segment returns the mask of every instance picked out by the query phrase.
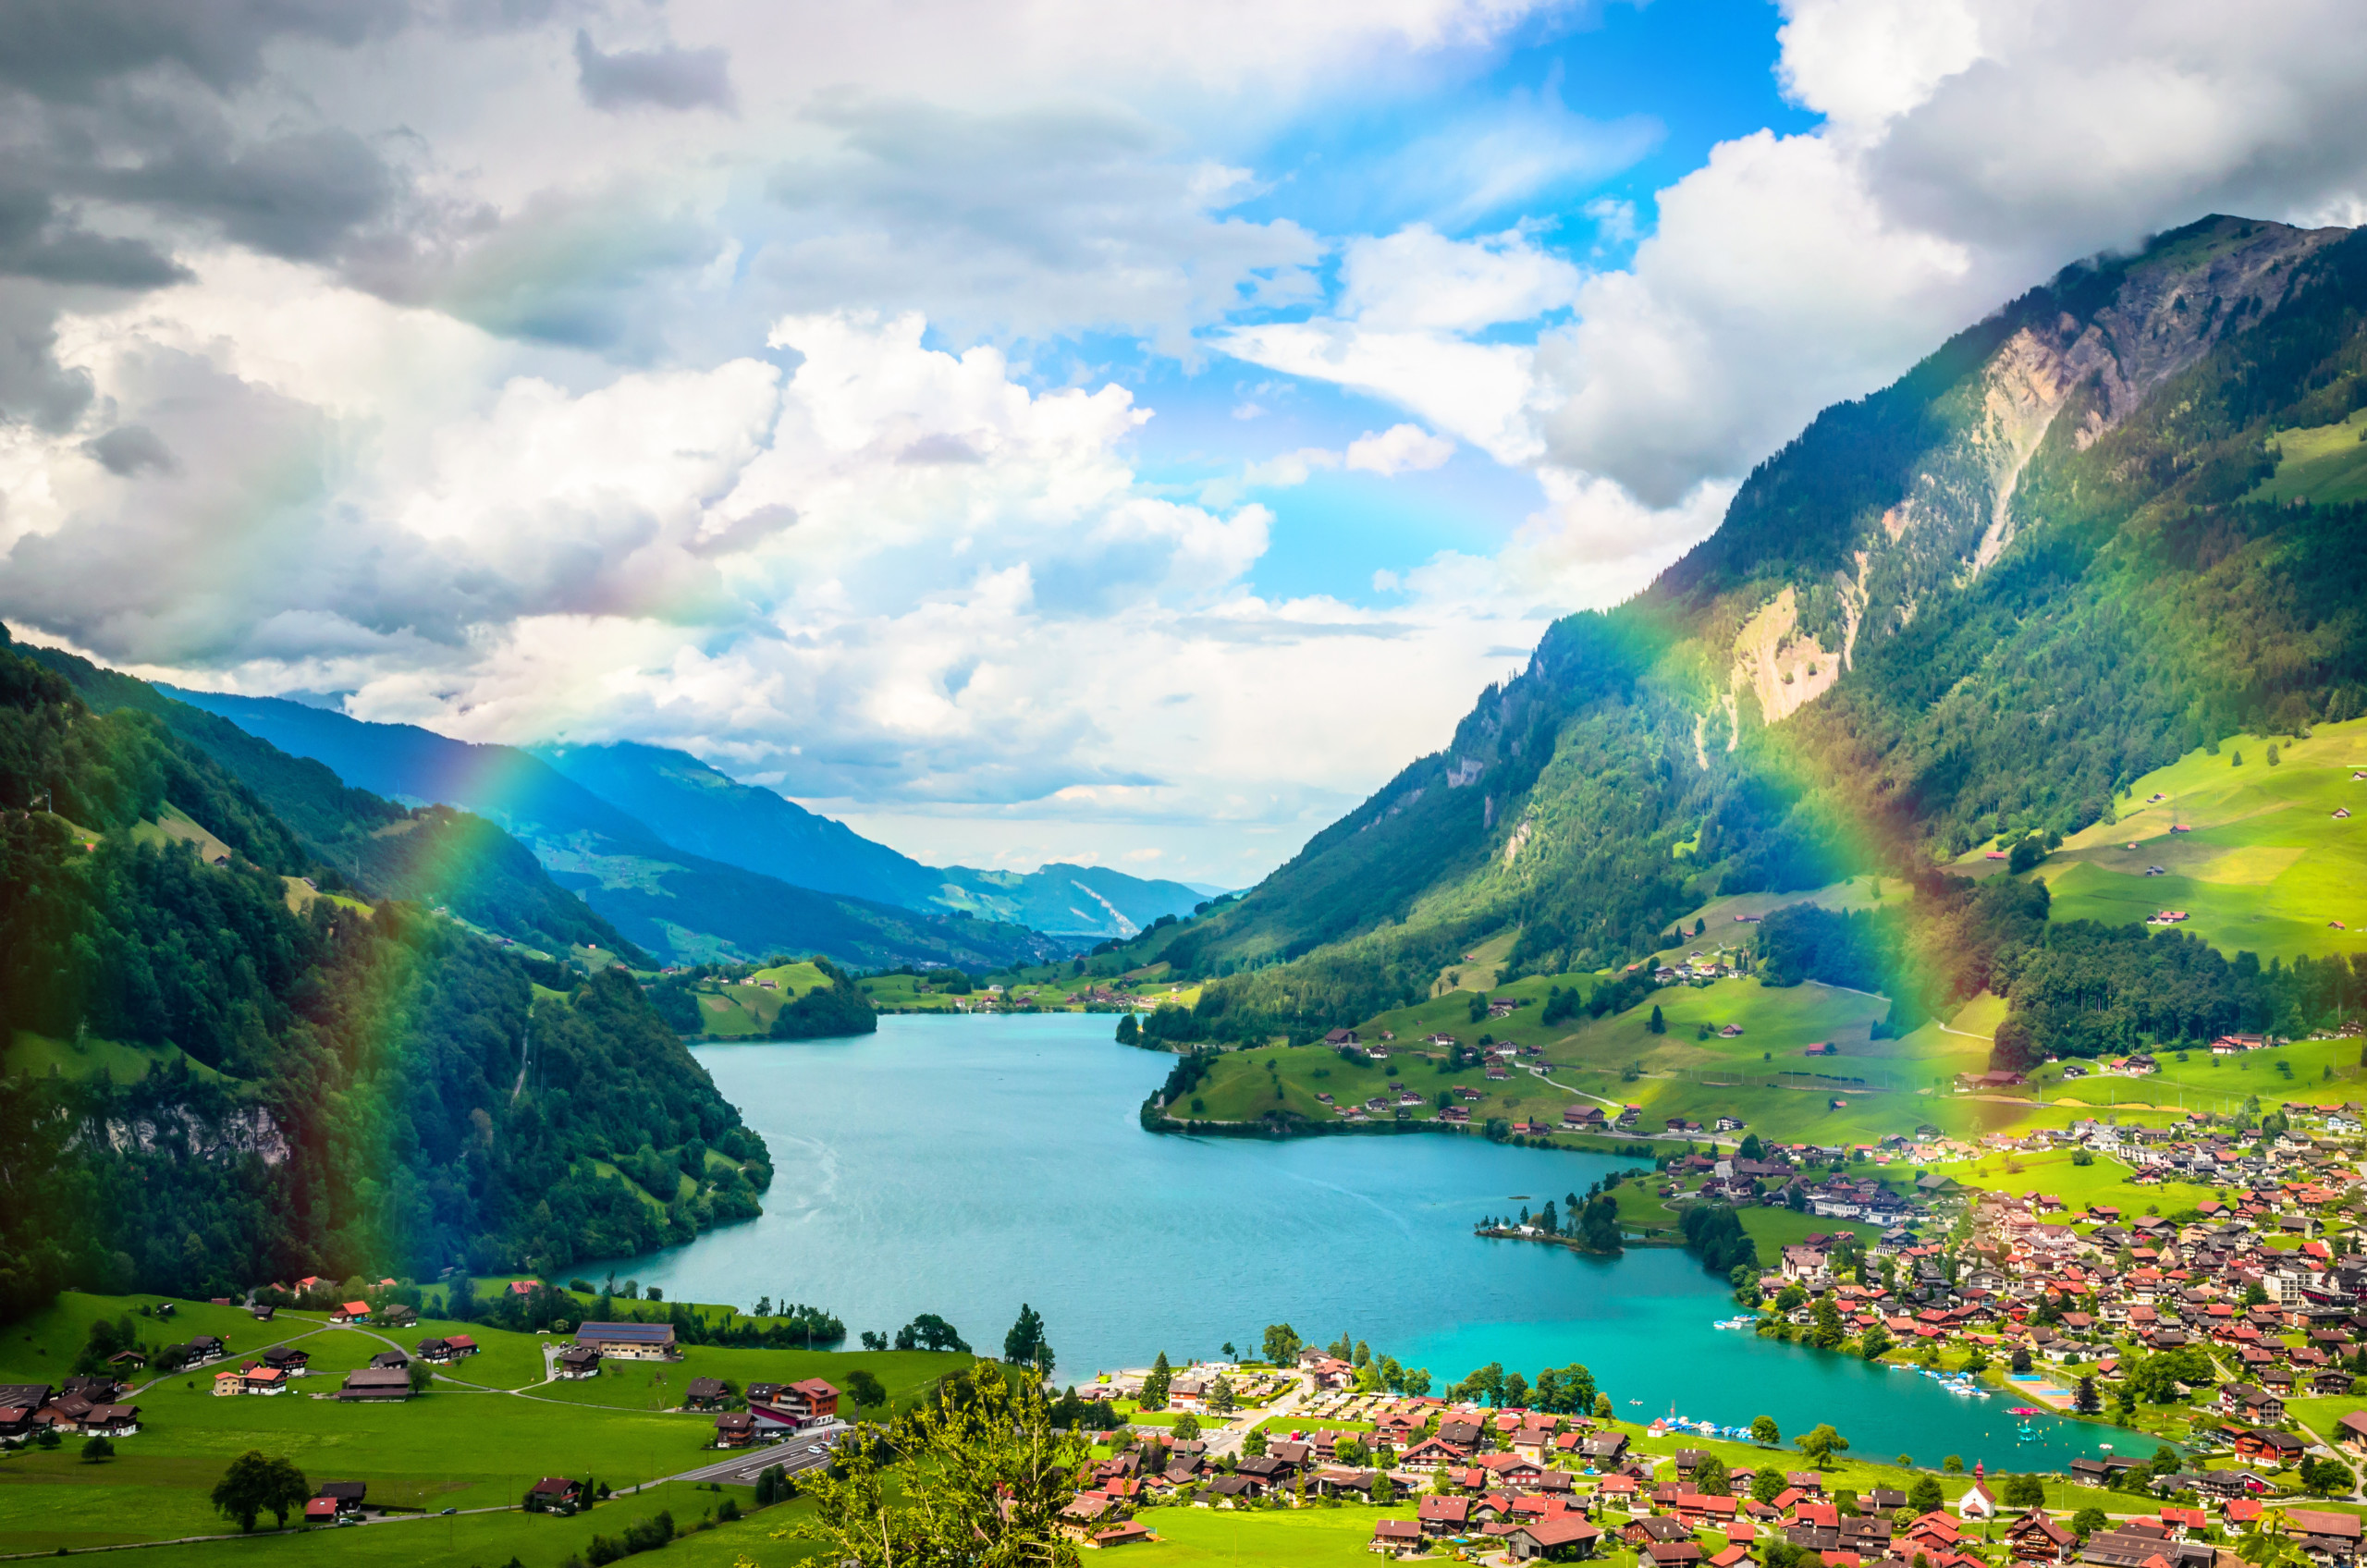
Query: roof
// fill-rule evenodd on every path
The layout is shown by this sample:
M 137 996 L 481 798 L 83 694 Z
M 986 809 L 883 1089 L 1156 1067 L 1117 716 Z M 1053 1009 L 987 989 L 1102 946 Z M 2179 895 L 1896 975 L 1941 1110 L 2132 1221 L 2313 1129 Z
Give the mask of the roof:
M 1540 1547 L 1555 1547 L 1595 1538 L 1602 1535 L 1600 1528 L 1576 1513 L 1564 1513 L 1556 1517 L 1523 1523 L 1517 1533 L 1525 1535 Z
M 671 1323 L 604 1322 L 585 1322 L 578 1326 L 575 1336 L 579 1342 L 588 1339 L 609 1342 L 634 1344 L 662 1344 L 674 1342 L 674 1330 Z

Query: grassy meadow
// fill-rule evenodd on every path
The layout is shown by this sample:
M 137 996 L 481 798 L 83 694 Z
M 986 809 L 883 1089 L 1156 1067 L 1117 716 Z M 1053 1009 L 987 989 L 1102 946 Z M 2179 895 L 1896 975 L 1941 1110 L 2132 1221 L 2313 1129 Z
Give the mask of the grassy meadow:
M 613 1362 L 599 1378 L 545 1384 L 543 1350 L 562 1339 L 434 1320 L 387 1334 L 326 1326 L 319 1316 L 283 1310 L 267 1325 L 239 1307 L 179 1302 L 171 1319 L 138 1318 L 137 1308 L 162 1297 L 106 1298 L 69 1292 L 42 1313 L 11 1328 L 0 1351 L 0 1380 L 58 1382 L 70 1368 L 95 1319 L 130 1312 L 152 1345 L 212 1331 L 228 1341 L 234 1363 L 276 1342 L 297 1343 L 311 1354 L 313 1373 L 278 1396 L 218 1398 L 211 1392 L 216 1364 L 159 1378 L 129 1397 L 142 1408 L 142 1430 L 118 1442 L 116 1459 L 86 1464 L 72 1443 L 55 1451 L 23 1450 L 0 1462 L 0 1539 L 22 1550 L 75 1550 L 224 1531 L 205 1496 L 231 1459 L 251 1448 L 292 1459 L 311 1481 L 365 1480 L 373 1501 L 430 1510 L 507 1508 L 541 1475 L 591 1476 L 619 1489 L 711 1464 L 712 1415 L 672 1412 L 691 1377 L 782 1381 L 818 1375 L 841 1385 L 853 1367 L 870 1369 L 901 1406 L 969 1358 L 924 1353 L 800 1352 L 690 1346 L 676 1364 Z M 721 1499 L 678 1483 L 666 1498 L 622 1500 L 573 1523 L 509 1513 L 340 1530 L 336 1545 L 339 1560 L 378 1553 L 390 1562 L 501 1561 L 513 1550 L 547 1563 L 662 1505 L 688 1524 Z M 469 1331 L 484 1351 L 442 1372 L 431 1390 L 399 1404 L 353 1404 L 320 1397 L 393 1341 L 408 1351 L 424 1337 Z M 324 1542 L 235 1542 L 239 1550 L 287 1551 L 317 1562 Z M 159 1549 L 206 1562 L 233 1543 Z M 742 1531 L 743 1548 L 767 1537 Z
M 2049 882 L 2054 920 L 2087 918 L 2115 924 L 2141 921 L 2163 908 L 2188 912 L 2184 928 L 2229 954 L 2247 949 L 2267 959 L 2367 950 L 2367 783 L 2350 776 L 2367 770 L 2367 719 L 2317 727 L 2308 740 L 2245 735 L 2222 742 L 2216 755 L 2200 750 L 2136 780 L 2116 824 L 2098 824 L 2071 838 L 2033 873 Z M 2272 743 L 2281 753 L 2276 766 L 2266 762 Z M 2144 875 L 2154 864 L 2166 875 Z

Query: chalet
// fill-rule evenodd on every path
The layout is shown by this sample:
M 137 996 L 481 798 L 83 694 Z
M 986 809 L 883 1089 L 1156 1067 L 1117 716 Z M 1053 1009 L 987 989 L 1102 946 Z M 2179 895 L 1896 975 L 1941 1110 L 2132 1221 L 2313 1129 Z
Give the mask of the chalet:
M 571 1515 L 586 1502 L 585 1483 L 570 1478 L 546 1476 L 539 1479 L 530 1488 L 525 1500 L 527 1512 L 551 1512 Z
M 2357 1452 L 2367 1452 L 2367 1411 L 2347 1413 L 2335 1423 L 2338 1441 Z
M 410 1356 L 399 1349 L 393 1349 L 374 1354 L 370 1363 L 371 1367 L 382 1369 L 393 1368 L 398 1369 L 407 1368 L 410 1364 Z
M 683 1408 L 687 1410 L 713 1410 L 722 1408 L 731 1398 L 730 1387 L 721 1379 L 706 1377 L 691 1378 L 685 1391 Z
M 353 1324 L 365 1323 L 370 1320 L 371 1311 L 369 1304 L 365 1302 L 348 1302 L 334 1307 L 328 1315 L 328 1320 L 333 1324 Z
M 1506 1550 L 1515 1562 L 1546 1561 L 1550 1562 L 1571 1561 L 1591 1556 L 1602 1534 L 1601 1529 L 1576 1513 L 1566 1513 L 1554 1516 L 1522 1521 L 1506 1537 Z
M 1602 1129 L 1607 1123 L 1607 1118 L 1601 1108 L 1589 1105 L 1573 1105 L 1565 1109 L 1562 1118 L 1564 1126 L 1586 1129 Z
M 363 1512 L 368 1483 L 358 1481 L 332 1481 L 321 1484 L 315 1495 L 316 1499 L 332 1502 L 334 1514 L 342 1517 L 357 1517 Z
M 735 1448 L 747 1446 L 755 1439 L 757 1430 L 756 1418 L 753 1411 L 726 1412 L 716 1418 L 716 1445 L 720 1448 Z
M 1354 1028 L 1334 1028 L 1326 1034 L 1323 1042 L 1327 1047 L 1335 1047 L 1357 1046 L 1360 1042 L 1360 1036 Z
M 2285 1511 L 2288 1543 L 2318 1564 L 2349 1565 L 2359 1558 L 2361 1539 L 2361 1519 L 2357 1515 L 2289 1508 Z
M 1376 1522 L 1368 1550 L 1391 1556 L 1418 1555 L 1427 1550 L 1426 1538 L 1419 1524 L 1413 1520 L 1384 1519 Z
M 600 1368 L 601 1352 L 595 1348 L 578 1345 L 561 1351 L 554 1360 L 553 1377 L 570 1381 L 597 1377 Z
M 305 1376 L 309 1371 L 309 1353 L 300 1347 L 282 1345 L 268 1348 L 262 1354 L 263 1365 L 278 1370 L 288 1377 Z
M 219 1337 L 208 1335 L 198 1335 L 192 1337 L 187 1347 L 185 1365 L 198 1365 L 218 1359 L 227 1354 L 227 1343 Z
M 2076 1560 L 2079 1544 L 2077 1535 L 2051 1519 L 2042 1510 L 2034 1509 L 2007 1526 L 2006 1537 L 2012 1555 L 2016 1562 L 2034 1563 L 2065 1563 Z
M 749 1410 L 760 1432 L 774 1433 L 799 1429 L 836 1418 L 840 1391 L 826 1380 L 816 1378 L 784 1385 L 752 1385 L 748 1391 Z
M 1472 1499 L 1456 1496 L 1433 1495 L 1420 1497 L 1417 1508 L 1417 1522 L 1425 1534 L 1442 1537 L 1463 1534 L 1471 1522 Z
M 301 1516 L 306 1525 L 334 1525 L 337 1520 L 337 1505 L 334 1499 L 316 1497 L 307 1501 L 303 1506 Z
M 360 1368 L 348 1374 L 336 1397 L 348 1401 L 406 1401 L 412 1391 L 409 1373 L 399 1368 Z
M 271 1366 L 251 1364 L 240 1369 L 244 1393 L 269 1396 L 285 1392 L 288 1387 L 288 1379 L 285 1372 Z
M 1081 1544 L 1095 1549 L 1107 1549 L 1125 1545 L 1153 1541 L 1159 1538 L 1148 1527 L 1138 1521 L 1129 1520 L 1101 1528 L 1095 1533 L 1090 1540 Z
M 644 1360 L 678 1360 L 680 1355 L 671 1322 L 586 1322 L 580 1324 L 573 1338 L 576 1346 L 595 1349 L 605 1357 Z

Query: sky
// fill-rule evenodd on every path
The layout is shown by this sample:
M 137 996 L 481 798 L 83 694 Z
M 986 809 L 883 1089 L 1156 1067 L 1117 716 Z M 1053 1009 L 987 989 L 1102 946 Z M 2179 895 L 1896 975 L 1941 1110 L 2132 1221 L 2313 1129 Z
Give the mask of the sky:
M 2035 0 L 1047 0 L 761 4 L 744 0 L 0 0 L 0 613 L 18 635 L 191 687 L 297 695 L 476 741 L 676 745 L 926 861 L 1025 869 L 1056 858 L 1232 888 L 1250 884 L 1452 729 L 1559 615 L 1620 603 L 1713 528 L 1741 478 L 1830 401 L 1862 395 L 2061 264 L 2220 210 L 2307 224 L 2358 224 L 2367 189 L 2367 31 L 2341 0 L 2042 4 Z

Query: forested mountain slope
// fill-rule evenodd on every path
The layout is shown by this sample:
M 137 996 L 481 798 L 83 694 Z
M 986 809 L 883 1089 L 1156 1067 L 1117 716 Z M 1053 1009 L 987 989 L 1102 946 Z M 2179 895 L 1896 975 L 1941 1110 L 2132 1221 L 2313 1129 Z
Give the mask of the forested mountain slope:
M 131 1084 L 95 1069 L 0 1082 L 0 1315 L 18 1311 L 64 1285 L 207 1295 L 300 1274 L 432 1274 L 447 1266 L 561 1268 L 577 1257 L 625 1255 L 693 1235 L 705 1224 L 754 1215 L 769 1170 L 764 1148 L 627 976 L 525 962 L 401 901 L 295 900 L 283 876 L 304 866 L 300 839 L 254 791 L 153 714 L 127 706 L 95 713 L 57 672 L 19 655 L 0 633 L 0 1040 L 28 1033 L 67 1042 L 71 1062 L 88 1041 L 178 1052 Z M 600 1161 L 693 1171 L 698 1191 L 656 1207 Z M 144 828 L 171 810 L 230 847 L 218 862 Z
M 2129 779 L 2240 729 L 2290 731 L 2367 709 L 2362 512 L 2277 486 L 2281 451 L 2333 451 L 2331 432 L 2367 403 L 2367 241 L 2359 234 L 2216 217 L 2159 238 L 2138 255 L 2078 264 L 1952 340 L 1890 388 L 1828 410 L 1748 479 L 1717 533 L 1628 605 L 1557 622 L 1521 677 L 1484 692 L 1446 751 L 1416 762 L 1239 903 L 1141 945 L 1141 954 L 1228 979 L 1203 992 L 1201 1027 L 1319 1026 L 1415 996 L 1478 933 L 1518 925 L 1513 973 L 1598 968 L 1647 953 L 1673 919 L 1723 893 L 1808 888 L 1861 871 L 1912 877 L 1921 889 L 1913 916 L 1883 934 L 1894 987 L 1919 1006 L 1979 986 L 2021 916 L 1992 910 L 1936 867 L 1992 837 L 2070 833 L 2113 815 Z
M 346 783 L 322 763 L 288 753 L 219 717 L 178 701 L 147 683 L 56 650 L 27 649 L 24 654 L 66 677 L 84 702 L 102 712 L 126 708 L 150 715 L 245 786 L 282 826 L 288 841 L 267 851 L 256 842 L 225 839 L 256 863 L 285 876 L 308 876 L 325 891 L 351 890 L 364 900 L 393 899 L 448 909 L 470 923 L 534 947 L 563 952 L 576 945 L 595 945 L 644 965 L 648 958 L 578 899 L 550 879 L 530 851 L 489 821 L 443 807 L 410 808 Z
M 473 830 L 483 848 L 533 862 L 629 943 L 677 962 L 759 959 L 779 952 L 822 952 L 856 965 L 955 964 L 987 970 L 1051 955 L 1057 946 L 1017 925 L 950 912 L 924 913 L 789 884 L 777 877 L 685 851 L 632 815 L 528 752 L 459 741 L 413 726 L 374 724 L 283 699 L 242 697 L 172 690 L 173 706 L 192 718 L 202 709 L 213 727 L 173 719 L 193 741 L 260 790 L 267 790 L 250 757 L 258 748 L 378 795 L 460 808 L 483 819 Z M 35 655 L 87 684 L 93 701 L 131 701 L 127 685 L 164 701 L 153 689 L 108 671 L 104 687 L 94 682 L 86 662 L 36 649 Z

